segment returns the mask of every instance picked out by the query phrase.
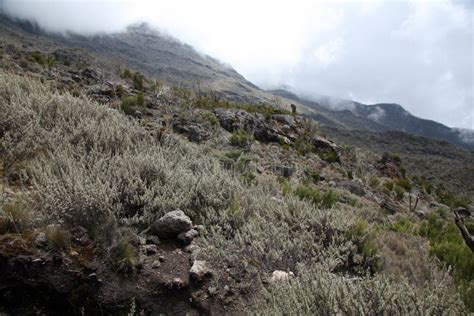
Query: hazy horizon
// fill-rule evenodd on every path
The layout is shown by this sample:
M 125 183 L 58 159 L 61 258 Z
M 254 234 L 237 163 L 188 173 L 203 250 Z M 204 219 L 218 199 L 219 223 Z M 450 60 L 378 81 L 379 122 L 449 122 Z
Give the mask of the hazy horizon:
M 253 3 L 249 1 L 226 3 L 207 0 L 191 4 L 183 0 L 155 2 L 151 1 L 21 1 L 3 0 L 0 4 L 10 15 L 34 20 L 43 28 L 50 31 L 72 31 L 85 34 L 123 31 L 129 24 L 145 22 L 193 46 L 199 51 L 230 65 L 249 80 L 265 89 L 285 87 L 296 93 L 308 96 L 324 95 L 366 103 L 397 103 L 418 117 L 434 120 L 452 127 L 474 129 L 474 54 L 473 7 L 470 1 L 297 1 L 264 1 Z

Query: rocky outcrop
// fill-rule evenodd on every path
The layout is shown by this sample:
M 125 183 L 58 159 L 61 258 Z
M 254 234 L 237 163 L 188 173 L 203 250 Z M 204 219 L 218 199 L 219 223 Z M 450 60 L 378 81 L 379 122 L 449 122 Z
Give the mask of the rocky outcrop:
M 210 129 L 204 124 L 178 117 L 175 117 L 172 122 L 172 126 L 174 131 L 178 133 L 186 135 L 189 141 L 195 142 L 199 143 L 206 140 L 210 138 L 211 134 Z

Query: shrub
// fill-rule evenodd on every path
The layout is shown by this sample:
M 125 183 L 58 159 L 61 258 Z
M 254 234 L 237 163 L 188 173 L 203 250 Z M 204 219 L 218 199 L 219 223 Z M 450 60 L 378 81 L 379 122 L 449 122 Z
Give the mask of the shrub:
M 393 223 L 392 223 L 388 226 L 389 230 L 401 233 L 412 235 L 417 235 L 418 233 L 418 227 L 407 217 L 400 217 Z
M 116 271 L 116 272 L 129 273 L 135 272 L 136 268 L 136 259 L 133 247 L 127 237 L 121 236 L 116 245 L 111 249 L 111 255 L 112 265 Z
M 395 180 L 395 184 L 400 187 L 404 189 L 404 190 L 408 192 L 411 191 L 412 187 L 412 186 L 409 180 L 408 179 L 400 178 Z
M 339 162 L 339 158 L 337 153 L 335 151 L 331 150 L 332 151 L 324 152 L 320 152 L 317 154 L 321 157 L 320 158 L 329 163 L 334 163 Z
M 230 145 L 246 148 L 250 147 L 253 140 L 253 137 L 248 134 L 245 130 L 241 129 L 240 129 L 233 132 L 230 138 Z
M 18 233 L 30 225 L 31 218 L 27 210 L 27 204 L 23 202 L 17 201 L 10 201 L 5 204 L 0 206 L 0 234 L 10 232 L 14 232 Z
M 334 205 L 337 200 L 337 194 L 331 190 L 326 192 L 322 193 L 317 189 L 311 186 L 301 184 L 297 186 L 295 191 L 295 195 L 304 200 L 310 201 L 314 204 L 319 206 L 319 205 L 323 208 L 330 208 Z
M 401 187 L 397 185 L 395 185 L 394 188 L 395 195 L 397 199 L 402 200 L 404 197 L 405 192 L 404 188 Z
M 137 94 L 136 99 L 136 104 L 139 106 L 144 106 L 145 101 L 144 100 L 144 93 L 141 91 Z
M 133 114 L 134 112 L 133 107 L 138 105 L 138 102 L 136 97 L 132 96 L 122 97 L 121 107 L 120 105 L 122 111 L 126 114 Z
M 57 250 L 66 250 L 70 245 L 70 235 L 68 231 L 61 228 L 61 227 L 57 226 L 47 227 L 46 234 L 49 248 Z
M 45 63 L 45 59 L 44 55 L 40 52 L 39 51 L 35 51 L 30 54 L 30 56 L 31 60 L 41 65 L 44 65 Z
M 121 77 L 125 79 L 131 79 L 133 76 L 132 72 L 128 69 L 126 67 L 126 70 L 125 68 L 121 74 Z
M 133 74 L 133 85 L 134 89 L 142 91 L 144 88 L 144 76 L 138 72 L 137 72 Z
M 211 125 L 215 125 L 214 126 L 219 124 L 219 122 L 217 118 L 214 114 L 215 113 L 209 112 L 203 112 L 200 114 L 202 119 L 209 122 Z
M 392 181 L 388 180 L 387 180 L 385 181 L 384 181 L 383 185 L 385 189 L 389 192 L 391 192 L 392 191 L 394 187 L 394 183 Z
M 377 188 L 379 186 L 380 182 L 380 178 L 379 178 L 376 176 L 371 176 L 369 179 L 368 183 L 371 188 Z
M 295 142 L 294 145 L 296 150 L 300 155 L 304 156 L 312 152 L 314 152 L 314 147 L 312 143 L 306 139 L 302 138 L 298 138 Z
M 278 182 L 280 186 L 282 193 L 283 196 L 287 196 L 290 193 L 291 189 L 291 188 L 287 180 L 283 177 L 279 176 L 277 179 Z
M 401 163 L 401 159 L 399 154 L 398 153 L 394 153 L 384 152 L 381 159 L 381 162 L 385 164 L 388 163 L 393 163 L 397 165 L 400 165 Z
M 117 85 L 116 89 L 116 93 L 118 97 L 123 97 L 125 94 L 125 90 L 123 86 L 121 85 Z

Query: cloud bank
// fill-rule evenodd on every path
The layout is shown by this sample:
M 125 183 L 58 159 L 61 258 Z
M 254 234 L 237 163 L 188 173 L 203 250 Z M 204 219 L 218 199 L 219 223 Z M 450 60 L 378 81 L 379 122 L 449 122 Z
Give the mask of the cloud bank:
M 84 0 L 42 1 L 2 0 L 5 11 L 20 17 L 35 19 L 42 27 L 54 31 L 68 30 L 82 33 L 113 32 L 123 30 L 128 24 L 145 21 L 192 45 L 201 51 L 230 64 L 249 80 L 264 88 L 290 86 L 292 91 L 306 95 L 326 95 L 368 103 L 384 102 L 398 103 L 417 116 L 435 120 L 448 125 L 474 129 L 474 7 L 472 1 L 441 0 L 437 1 L 336 1 L 295 0 L 227 1 L 206 0 L 196 1 L 176 0 L 153 1 L 149 0 L 99 1 Z

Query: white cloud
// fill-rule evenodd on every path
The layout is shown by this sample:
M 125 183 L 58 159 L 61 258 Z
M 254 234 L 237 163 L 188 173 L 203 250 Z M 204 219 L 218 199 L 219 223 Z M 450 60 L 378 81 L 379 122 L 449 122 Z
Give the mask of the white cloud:
M 198 1 L 184 0 L 137 0 L 111 1 L 101 0 L 41 1 L 4 0 L 4 5 L 8 11 L 24 17 L 34 17 L 45 27 L 51 30 L 71 30 L 80 32 L 117 31 L 134 22 L 147 21 L 197 48 L 230 64 L 250 80 L 263 87 L 290 86 L 296 91 L 306 95 L 315 94 L 347 98 L 352 94 L 359 100 L 400 103 L 415 115 L 436 120 L 451 126 L 474 128 L 474 71 L 473 66 L 474 46 L 474 7 L 471 0 L 395 1 L 289 0 L 231 1 L 203 0 Z

